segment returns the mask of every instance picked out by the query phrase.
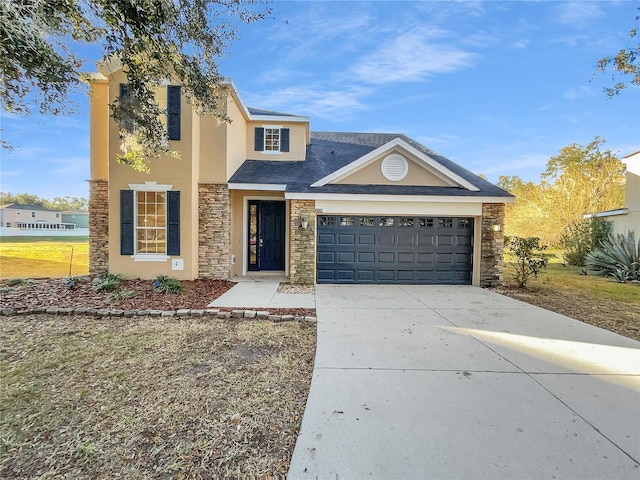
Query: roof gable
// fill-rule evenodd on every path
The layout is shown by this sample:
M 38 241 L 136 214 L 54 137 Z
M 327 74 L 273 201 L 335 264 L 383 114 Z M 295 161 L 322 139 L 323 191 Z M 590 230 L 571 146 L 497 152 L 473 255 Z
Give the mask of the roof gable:
M 406 156 L 414 163 L 428 172 L 439 180 L 432 184 L 439 186 L 447 185 L 453 187 L 461 187 L 471 191 L 476 191 L 480 189 L 472 183 L 448 168 L 424 152 L 419 150 L 399 136 L 386 143 L 313 183 L 310 187 L 321 187 L 330 184 L 349 184 L 348 178 L 364 168 L 380 160 L 391 153 L 397 152 Z M 384 185 L 401 185 L 400 183 L 389 181 Z

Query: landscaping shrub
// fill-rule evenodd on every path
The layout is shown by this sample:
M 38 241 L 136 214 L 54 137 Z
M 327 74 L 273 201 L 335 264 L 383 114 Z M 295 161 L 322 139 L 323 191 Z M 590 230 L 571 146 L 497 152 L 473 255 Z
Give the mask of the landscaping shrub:
M 602 242 L 606 241 L 611 231 L 611 224 L 600 218 L 594 218 L 592 219 L 581 219 L 570 224 L 561 239 L 561 245 L 564 251 L 564 256 L 565 262 L 571 265 L 584 266 L 586 255 L 595 248 L 600 246 Z
M 548 259 L 537 252 L 547 249 L 547 245 L 540 245 L 540 239 L 537 237 L 522 237 L 514 236 L 512 237 L 505 237 L 505 246 L 510 254 L 514 256 L 516 260 L 510 263 L 515 269 L 514 279 L 518 284 L 519 287 L 526 287 L 528 280 L 532 277 L 537 278 L 537 275 L 548 265 Z
M 118 302 L 127 299 L 135 297 L 137 294 L 137 292 L 133 290 L 123 289 L 123 290 L 112 292 L 108 294 L 105 298 L 105 302 Z
M 609 275 L 614 277 L 618 281 L 622 283 L 629 280 L 634 281 L 640 281 L 640 239 L 636 244 L 634 232 L 629 231 L 626 235 L 622 234 L 613 235 L 609 235 L 607 240 L 602 243 L 600 247 L 595 249 L 586 255 L 585 261 L 589 273 L 594 275 L 603 276 Z
M 179 280 L 163 275 L 159 275 L 153 284 L 155 289 L 160 292 L 168 294 L 180 294 L 183 290 L 183 286 Z
M 103 274 L 95 278 L 92 282 L 92 287 L 95 291 L 100 292 L 112 292 L 116 290 L 120 287 L 122 280 L 122 275 L 106 273 L 108 274 Z

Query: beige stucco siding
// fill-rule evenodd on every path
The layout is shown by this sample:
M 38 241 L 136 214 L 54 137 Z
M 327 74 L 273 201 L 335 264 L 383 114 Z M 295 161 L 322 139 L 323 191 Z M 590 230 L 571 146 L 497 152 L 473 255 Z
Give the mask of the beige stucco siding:
M 402 180 L 396 181 L 390 181 L 383 176 L 381 169 L 382 161 L 390 152 L 385 152 L 385 154 L 352 173 L 351 173 L 330 183 L 341 184 L 366 185 L 408 185 L 431 186 L 452 186 L 423 167 L 404 154 L 402 154 L 407 161 L 408 170 L 406 176 Z
M 615 233 L 625 233 L 628 231 L 635 231 L 637 239 L 640 235 L 640 165 L 634 165 L 634 167 L 629 168 L 626 175 L 625 205 L 628 210 L 628 215 L 617 217 L 615 219 Z M 636 158 L 636 162 L 640 163 L 640 158 Z
M 109 230 L 110 234 L 109 255 L 109 271 L 116 272 L 128 277 L 152 278 L 160 274 L 166 275 L 181 279 L 192 279 L 197 277 L 197 189 L 194 185 L 198 175 L 198 161 L 192 156 L 193 146 L 193 117 L 191 108 L 183 96 L 181 104 L 181 140 L 171 142 L 171 146 L 179 153 L 180 159 L 169 157 L 150 161 L 150 175 L 135 171 L 130 167 L 117 163 L 115 155 L 119 150 L 119 131 L 114 121 L 109 119 Z M 130 190 L 129 184 L 143 184 L 147 182 L 155 182 L 159 185 L 171 185 L 171 190 L 180 191 L 180 254 L 165 261 L 137 261 L 129 255 L 120 255 L 120 190 Z M 120 70 L 110 78 L 110 102 L 114 102 L 119 92 L 119 83 L 127 81 L 125 76 Z M 173 270 L 171 261 L 174 257 L 184 260 L 184 270 Z
M 91 127 L 90 132 L 90 180 L 108 180 L 109 131 L 109 83 L 105 80 L 103 81 L 90 81 L 90 87 L 91 91 L 90 98 L 90 123 Z
M 248 122 L 246 132 L 246 150 L 248 158 L 256 160 L 281 161 L 304 161 L 306 153 L 306 145 L 308 141 L 307 134 L 308 125 L 305 123 L 291 123 L 274 120 L 273 122 Z M 290 129 L 290 151 L 286 152 L 268 153 L 258 152 L 253 148 L 255 147 L 254 140 L 255 139 L 254 130 L 257 127 L 264 127 L 266 126 L 274 126 Z
M 48 223 L 57 224 L 62 223 L 61 213 L 59 212 L 37 210 L 25 209 L 17 209 L 5 208 L 0 210 L 0 222 L 2 223 L 0 226 L 4 226 L 8 221 L 14 228 L 18 222 L 20 223 L 32 224 L 41 223 Z
M 226 147 L 227 162 L 225 171 L 226 175 L 225 181 L 231 177 L 247 158 L 247 145 L 245 136 L 247 133 L 247 122 L 233 96 L 229 95 L 227 105 L 227 114 L 232 123 L 226 125 L 228 139 Z
M 242 275 L 245 258 L 245 243 L 244 230 L 246 222 L 249 221 L 245 218 L 246 212 L 246 205 L 249 200 L 284 200 L 284 196 L 283 192 L 244 190 L 232 190 L 230 195 L 231 199 L 231 254 L 235 256 L 235 265 L 232 261 L 231 271 L 232 277 Z

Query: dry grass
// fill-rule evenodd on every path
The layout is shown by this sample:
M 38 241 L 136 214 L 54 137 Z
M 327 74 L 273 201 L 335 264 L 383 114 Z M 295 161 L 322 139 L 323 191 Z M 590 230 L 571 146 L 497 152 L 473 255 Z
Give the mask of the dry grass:
M 17 278 L 69 277 L 69 266 L 71 259 L 71 252 L 73 247 L 72 275 L 86 275 L 88 271 L 88 254 L 89 246 L 87 237 L 2 237 L 0 244 L 0 279 Z
M 241 320 L 228 321 L 205 318 L 148 318 L 134 319 L 81 317 L 17 316 L 0 318 L 0 375 L 3 379 L 2 412 L 0 419 L 0 478 L 70 478 L 79 479 L 206 478 L 226 476 L 254 476 L 286 473 L 302 417 L 311 378 L 315 345 L 315 324 L 287 323 Z

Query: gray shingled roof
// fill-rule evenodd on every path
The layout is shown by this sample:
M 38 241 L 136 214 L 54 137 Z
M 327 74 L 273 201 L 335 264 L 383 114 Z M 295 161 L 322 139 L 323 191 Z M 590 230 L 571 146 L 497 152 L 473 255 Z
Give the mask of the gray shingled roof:
M 37 211 L 58 212 L 41 206 L 23 204 L 15 203 L 8 204 L 0 205 L 0 209 L 13 209 L 28 210 Z
M 273 116 L 290 116 L 292 117 L 297 116 L 292 114 L 273 111 L 260 109 L 252 107 L 247 107 L 248 110 L 251 115 Z
M 444 157 L 402 134 L 377 133 L 317 132 L 311 132 L 311 143 L 307 148 L 305 161 L 280 161 L 246 160 L 228 182 L 230 183 L 267 184 L 287 184 L 286 192 L 307 193 L 375 194 L 408 195 L 482 196 L 511 197 L 508 193 Z M 461 187 L 440 187 L 389 185 L 327 185 L 319 187 L 311 187 L 310 185 L 398 137 L 479 188 L 479 191 L 471 191 Z

